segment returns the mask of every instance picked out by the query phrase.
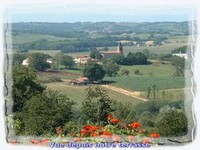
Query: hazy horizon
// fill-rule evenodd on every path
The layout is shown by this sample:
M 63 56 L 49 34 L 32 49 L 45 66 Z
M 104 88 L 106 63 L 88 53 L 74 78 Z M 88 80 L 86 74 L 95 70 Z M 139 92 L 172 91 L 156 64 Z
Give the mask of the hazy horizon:
M 55 6 L 31 6 L 11 7 L 7 8 L 4 14 L 5 17 L 4 22 L 11 22 L 15 23 L 20 22 L 58 22 L 56 23 L 65 22 L 73 23 L 76 22 L 134 22 L 138 23 L 143 22 L 179 22 L 190 21 L 194 20 L 193 11 L 190 7 L 170 8 L 137 8 L 117 7 L 113 7 L 85 6 L 74 5 L 70 6 L 65 6 L 61 7 Z

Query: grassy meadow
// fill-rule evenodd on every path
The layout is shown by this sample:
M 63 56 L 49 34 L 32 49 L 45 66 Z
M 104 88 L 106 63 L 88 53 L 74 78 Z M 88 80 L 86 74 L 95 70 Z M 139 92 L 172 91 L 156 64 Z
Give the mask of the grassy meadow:
M 143 91 L 147 91 L 147 88 L 152 86 L 155 85 L 156 85 L 157 88 L 161 90 L 164 89 L 168 89 L 183 88 L 185 85 L 185 81 L 184 77 L 177 77 L 173 76 L 174 70 L 173 66 L 172 66 L 169 64 L 154 64 L 150 65 L 146 65 L 126 66 L 121 66 L 120 70 L 124 70 L 125 69 L 130 71 L 128 72 L 130 72 L 128 76 L 124 76 L 120 75 L 115 77 L 107 77 L 103 80 L 112 81 L 112 85 L 124 88 L 130 90 Z M 135 75 L 134 71 L 139 69 L 140 75 Z
M 82 102 L 86 97 L 86 89 L 90 86 L 73 86 L 68 84 L 70 83 L 66 82 L 57 82 L 55 83 L 51 83 L 45 84 L 49 89 L 56 90 L 63 94 L 66 94 L 70 99 L 75 101 L 76 103 L 77 101 L 77 106 L 80 106 Z M 131 102 L 132 104 L 137 105 L 138 103 L 142 103 L 144 101 L 141 101 L 135 98 L 119 93 L 118 92 L 107 89 L 106 89 L 108 93 L 107 93 L 108 95 L 111 99 L 119 101 L 125 103 Z M 93 84 L 92 86 L 94 86 Z

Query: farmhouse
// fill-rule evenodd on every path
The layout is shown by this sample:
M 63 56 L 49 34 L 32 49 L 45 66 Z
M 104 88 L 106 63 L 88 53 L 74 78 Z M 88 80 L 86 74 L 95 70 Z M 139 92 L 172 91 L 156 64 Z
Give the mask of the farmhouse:
M 117 50 L 111 51 L 106 51 L 102 52 L 102 55 L 103 57 L 108 59 L 111 58 L 116 55 L 123 54 L 123 47 L 121 43 L 120 42 L 117 48 Z
M 72 79 L 70 82 L 71 85 L 87 85 L 89 83 L 89 79 L 85 77 L 83 77 L 76 79 Z
M 154 41 L 146 41 L 145 44 L 147 47 L 152 46 L 154 45 Z
M 91 58 L 89 56 L 85 55 L 81 56 L 78 56 L 74 58 L 74 62 L 77 64 L 85 64 L 90 61 L 91 61 Z

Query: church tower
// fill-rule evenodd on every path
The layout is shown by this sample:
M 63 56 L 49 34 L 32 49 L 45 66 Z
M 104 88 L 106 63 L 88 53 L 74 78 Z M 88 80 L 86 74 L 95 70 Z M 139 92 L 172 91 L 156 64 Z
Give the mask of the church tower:
M 118 50 L 117 48 L 118 52 L 120 52 L 122 55 L 123 53 L 123 47 L 121 43 L 122 42 L 119 42 L 118 46 Z

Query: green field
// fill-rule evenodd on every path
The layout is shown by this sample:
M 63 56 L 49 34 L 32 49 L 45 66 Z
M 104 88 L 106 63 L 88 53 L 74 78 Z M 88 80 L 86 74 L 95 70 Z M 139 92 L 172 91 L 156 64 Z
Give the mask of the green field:
M 32 42 L 37 41 L 41 39 L 46 39 L 50 41 L 53 41 L 64 40 L 67 38 L 58 37 L 50 35 L 40 34 L 36 34 L 30 33 L 32 34 L 25 33 L 21 33 L 12 37 L 12 41 L 14 45 L 17 44 L 29 43 Z
M 88 86 L 73 86 L 68 84 L 70 83 L 66 82 L 60 82 L 56 83 L 53 83 L 45 84 L 49 89 L 56 90 L 62 93 L 67 95 L 70 99 L 75 101 L 76 103 L 77 101 L 78 106 L 80 106 L 82 101 L 86 98 L 86 88 L 90 87 Z M 136 105 L 139 103 L 143 102 L 139 100 L 114 91 L 106 89 L 108 91 L 108 95 L 111 99 L 119 101 L 126 103 L 126 102 L 130 102 Z
M 104 80 L 108 81 L 112 81 L 112 85 L 126 89 L 133 90 L 142 91 L 146 91 L 148 87 L 150 87 L 154 85 L 159 89 L 168 89 L 183 88 L 185 85 L 185 78 L 183 77 L 174 77 L 173 74 L 174 70 L 172 65 L 168 64 L 159 64 L 157 65 L 147 65 L 127 66 L 121 66 L 121 68 L 120 70 L 126 69 L 130 71 L 130 73 L 128 76 L 124 76 L 120 75 L 115 77 L 105 77 Z M 140 70 L 138 71 L 142 74 L 140 75 L 136 75 L 134 74 L 134 70 Z
M 29 53 L 42 53 L 47 54 L 51 56 L 56 56 L 54 55 L 60 52 L 60 50 L 29 50 L 28 54 Z
M 150 51 L 151 53 L 162 54 L 170 53 L 174 48 L 178 48 L 184 46 L 186 46 L 190 40 L 190 37 L 186 36 L 171 36 L 173 37 L 169 37 L 169 38 L 164 45 L 158 46 L 150 46 L 152 47 L 142 46 L 139 47 L 135 46 L 124 46 L 124 54 L 126 55 L 130 52 L 141 52 L 146 49 Z M 32 42 L 41 39 L 46 39 L 50 41 L 57 41 L 67 39 L 65 38 L 57 37 L 48 35 L 32 34 L 21 34 L 17 36 L 14 36 L 13 39 L 13 43 L 16 44 Z M 48 54 L 52 56 L 56 55 L 55 54 L 60 52 L 60 50 L 30 50 L 29 53 L 33 53 L 38 52 Z M 66 55 L 69 55 L 74 57 L 77 56 L 84 55 L 88 55 L 91 53 L 89 52 L 78 52 L 74 53 L 66 53 Z M 116 46 L 110 47 L 109 48 L 108 46 L 109 50 L 116 50 L 117 48 L 117 44 Z M 145 34 L 140 36 L 145 37 L 149 35 L 147 34 Z M 98 49 L 102 49 L 104 47 L 97 47 Z

